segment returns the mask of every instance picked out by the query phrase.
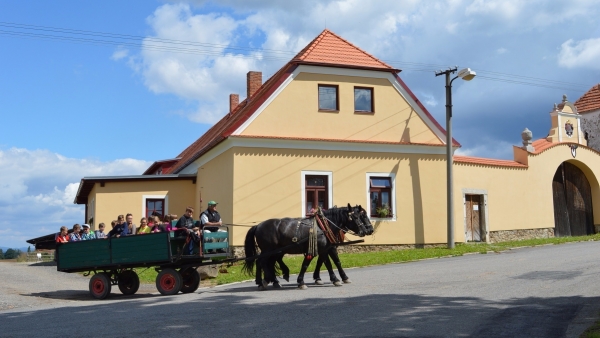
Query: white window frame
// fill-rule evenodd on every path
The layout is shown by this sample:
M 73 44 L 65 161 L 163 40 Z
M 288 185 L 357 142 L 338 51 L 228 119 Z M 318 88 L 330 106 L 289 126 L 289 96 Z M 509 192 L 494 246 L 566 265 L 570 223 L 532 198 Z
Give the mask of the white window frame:
M 164 215 L 166 215 L 169 213 L 168 210 L 168 197 L 165 193 L 165 195 L 143 195 L 142 198 L 142 207 L 140 217 L 145 217 L 146 209 L 146 203 L 147 199 L 164 199 Z
M 300 217 L 306 217 L 306 212 L 305 208 L 306 206 L 306 197 L 305 193 L 306 187 L 306 176 L 317 175 L 323 176 L 327 176 L 328 184 L 327 188 L 328 190 L 328 206 L 331 208 L 333 205 L 333 192 L 332 185 L 333 187 L 332 171 L 301 171 L 301 212 Z
M 397 201 L 396 194 L 396 184 L 395 179 L 396 177 L 394 173 L 372 172 L 366 172 L 366 207 L 365 209 L 371 220 L 380 221 L 397 221 L 397 210 L 396 205 Z M 391 205 L 393 217 L 391 218 L 386 218 L 372 217 L 371 214 L 370 189 L 370 181 L 371 177 L 387 177 L 391 178 L 392 187 L 391 192 L 391 196 L 392 200 Z

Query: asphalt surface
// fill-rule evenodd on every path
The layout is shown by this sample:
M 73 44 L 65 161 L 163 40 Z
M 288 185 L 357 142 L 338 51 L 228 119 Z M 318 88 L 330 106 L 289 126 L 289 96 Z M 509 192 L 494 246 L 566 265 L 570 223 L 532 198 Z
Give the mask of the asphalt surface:
M 335 337 L 342 336 L 365 337 L 576 337 L 597 318 L 600 310 L 600 241 L 517 249 L 495 254 L 474 255 L 347 270 L 353 283 L 338 287 L 328 284 L 298 290 L 293 283 L 283 283 L 283 289 L 259 292 L 251 282 L 219 287 L 199 289 L 196 293 L 172 296 L 161 296 L 149 285 L 133 296 L 122 296 L 114 288 L 110 299 L 102 301 L 92 300 L 87 291 L 87 279 L 74 275 L 59 273 L 49 268 L 14 264 L 0 264 L 0 279 L 3 285 L 0 295 L 0 304 L 14 304 L 0 309 L 0 336 L 142 336 L 175 335 L 179 337 L 208 335 L 219 337 Z M 11 274 L 37 277 L 25 278 L 18 285 L 12 285 L 8 278 Z

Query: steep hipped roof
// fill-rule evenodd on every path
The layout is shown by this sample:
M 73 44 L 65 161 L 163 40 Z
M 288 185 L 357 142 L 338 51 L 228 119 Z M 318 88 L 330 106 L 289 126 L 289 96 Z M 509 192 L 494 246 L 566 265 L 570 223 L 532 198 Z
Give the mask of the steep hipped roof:
M 326 29 L 294 57 L 292 61 L 303 64 L 321 64 L 356 67 L 374 69 L 393 71 L 398 71 L 390 66 L 337 35 Z
M 574 103 L 577 108 L 578 113 L 583 113 L 600 109 L 600 84 L 596 84 Z
M 250 101 L 246 100 L 242 101 L 233 111 L 226 115 L 197 140 L 176 157 L 181 159 L 174 165 L 162 174 L 176 174 L 227 138 L 255 112 L 294 71 L 301 64 L 325 66 L 332 66 L 363 69 L 392 72 L 401 85 L 441 132 L 445 135 L 445 130 L 440 126 L 396 73 L 400 72 L 326 29 L 310 43 L 289 62 L 263 84 L 252 97 Z M 459 142 L 454 141 L 454 146 L 460 146 Z

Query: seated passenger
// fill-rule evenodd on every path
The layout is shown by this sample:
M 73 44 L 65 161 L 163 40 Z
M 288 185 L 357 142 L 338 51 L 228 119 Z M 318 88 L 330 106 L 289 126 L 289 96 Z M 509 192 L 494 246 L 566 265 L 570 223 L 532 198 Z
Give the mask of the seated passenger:
M 129 235 L 128 226 L 125 222 L 120 222 L 118 219 L 117 222 L 113 228 L 107 235 L 107 237 L 117 237 L 125 236 Z M 121 215 L 120 214 L 119 219 L 123 216 Z
M 194 210 L 192 207 L 187 207 L 184 214 L 178 221 L 176 225 L 177 230 L 178 229 L 184 229 L 191 230 L 194 226 L 193 214 Z
M 133 223 L 133 217 L 131 213 L 128 213 L 126 216 L 126 223 L 128 227 L 128 233 L 131 235 L 135 235 L 137 230 L 137 226 Z
M 158 232 L 168 232 L 167 228 L 160 220 L 158 216 L 154 216 L 153 224 L 154 224 L 151 232 L 155 233 Z
M 60 232 L 56 238 L 56 243 L 65 243 L 69 242 L 69 239 L 70 237 L 68 233 L 68 229 L 65 225 L 60 228 Z
M 76 224 L 73 226 L 73 230 L 69 237 L 69 241 L 72 242 L 81 241 L 82 239 L 81 232 L 80 234 L 81 228 L 82 227 L 78 224 Z
M 222 224 L 221 216 L 216 209 L 218 204 L 217 202 L 213 201 L 209 201 L 207 206 L 207 210 L 203 211 L 200 218 L 202 228 L 204 233 L 217 232 L 227 232 L 219 228 Z M 228 239 L 216 239 L 217 242 L 226 242 Z M 224 249 L 218 249 L 217 252 L 224 252 Z M 208 251 L 212 253 L 212 250 Z
M 107 238 L 107 235 L 104 233 L 105 225 L 104 223 L 100 223 L 99 225 L 99 229 L 95 231 L 95 235 L 96 239 L 103 239 Z
M 82 224 L 83 232 L 81 235 L 81 240 L 91 240 L 96 239 L 95 233 L 90 231 L 90 226 L 87 224 Z
M 144 217 L 142 217 L 140 221 L 140 227 L 137 231 L 136 233 L 141 235 L 142 234 L 147 234 L 151 232 L 151 229 L 149 225 L 148 227 L 148 220 Z

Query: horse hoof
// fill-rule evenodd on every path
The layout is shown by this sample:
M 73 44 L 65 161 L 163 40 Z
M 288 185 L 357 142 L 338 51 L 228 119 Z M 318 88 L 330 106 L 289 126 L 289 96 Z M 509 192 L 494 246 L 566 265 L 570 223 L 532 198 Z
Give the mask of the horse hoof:
M 280 287 L 282 286 L 278 283 L 274 283 L 273 286 L 273 288 L 278 289 L 282 288 Z
M 289 282 L 289 275 L 284 275 L 282 278 L 288 282 Z
M 266 289 L 264 286 L 260 285 L 258 287 L 259 292 L 260 291 L 265 291 Z
M 298 289 L 303 290 L 307 289 L 307 286 L 304 284 L 302 284 L 298 286 Z
M 348 284 L 349 284 L 353 282 L 349 279 L 345 279 L 344 281 L 343 279 L 343 283 Z
M 266 280 L 262 280 L 262 285 L 265 289 L 268 285 L 270 283 Z
M 321 279 L 317 279 L 316 281 L 315 279 L 315 285 L 324 285 L 324 283 Z
M 342 286 L 342 283 L 339 281 L 334 281 L 333 284 L 335 286 Z

